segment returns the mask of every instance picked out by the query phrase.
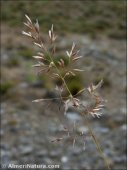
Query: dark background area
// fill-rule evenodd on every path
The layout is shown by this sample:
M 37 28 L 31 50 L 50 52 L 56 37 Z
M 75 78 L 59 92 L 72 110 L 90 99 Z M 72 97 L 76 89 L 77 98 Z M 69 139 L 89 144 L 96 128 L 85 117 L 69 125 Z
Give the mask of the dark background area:
M 126 1 L 124 0 L 116 0 L 102 1 L 104 0 L 86 1 L 64 1 L 27 1 L 19 0 L 18 2 L 14 0 L 15 1 L 1 1 L 2 9 L 1 7 L 2 13 L 2 21 L 13 27 L 18 27 L 16 26 L 22 27 L 22 22 L 24 18 L 24 13 L 26 13 L 34 19 L 37 17 L 43 30 L 45 32 L 50 28 L 52 23 L 55 25 L 56 31 L 62 33 L 60 34 L 67 33 L 72 33 L 83 34 L 81 33 L 87 34 L 91 36 L 96 36 L 96 34 L 104 34 L 110 37 L 118 38 L 123 39 L 125 38 L 126 26 L 125 20 L 126 18 L 125 12 L 126 8 Z

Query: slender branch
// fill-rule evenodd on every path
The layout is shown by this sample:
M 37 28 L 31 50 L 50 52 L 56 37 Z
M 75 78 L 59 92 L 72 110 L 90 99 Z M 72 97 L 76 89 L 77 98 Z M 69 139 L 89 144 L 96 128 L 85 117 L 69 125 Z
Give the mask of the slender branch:
M 106 156 L 105 156 L 103 151 L 101 147 L 97 138 L 96 138 L 92 129 L 87 118 L 85 118 L 86 123 L 88 128 L 93 141 L 95 144 L 97 149 L 104 161 L 106 166 L 108 169 L 109 170 L 111 170 L 109 162 Z M 83 116 L 86 117 L 86 116 L 87 115 Z
M 73 97 L 68 87 L 64 78 L 61 74 L 53 59 L 49 53 L 48 52 L 51 62 L 53 62 L 54 66 L 56 69 L 60 77 L 64 84 L 66 88 L 69 93 L 70 97 L 73 98 Z

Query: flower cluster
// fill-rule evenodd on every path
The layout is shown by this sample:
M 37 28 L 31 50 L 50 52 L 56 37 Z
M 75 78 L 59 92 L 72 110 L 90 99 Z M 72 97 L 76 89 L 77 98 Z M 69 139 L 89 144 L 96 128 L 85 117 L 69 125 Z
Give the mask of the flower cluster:
M 80 109 L 78 108 L 82 107 L 82 102 L 77 96 L 87 91 L 92 99 L 95 101 L 94 106 L 89 105 L 84 107 L 84 109 L 82 112 L 86 114 L 90 114 L 94 117 L 98 117 L 99 118 L 101 116 L 103 107 L 104 107 L 102 98 L 97 94 L 97 89 L 100 88 L 103 82 L 102 80 L 96 85 L 91 84 L 88 88 L 84 88 L 80 90 L 77 94 L 73 95 L 72 94 L 68 87 L 66 82 L 66 78 L 71 75 L 72 76 L 76 76 L 76 73 L 84 70 L 69 67 L 64 74 L 65 75 L 61 74 L 61 69 L 65 68 L 65 61 L 61 58 L 60 57 L 56 64 L 55 60 L 55 41 L 57 37 L 54 32 L 54 29 L 53 24 L 48 34 L 49 45 L 47 48 L 45 44 L 44 44 L 40 35 L 40 29 L 39 24 L 37 19 L 36 22 L 37 23 L 33 23 L 30 18 L 26 15 L 25 16 L 27 20 L 28 21 L 24 23 L 28 30 L 29 31 L 23 31 L 22 34 L 26 36 L 31 38 L 33 40 L 33 44 L 40 48 L 39 52 L 34 56 L 33 57 L 37 62 L 38 63 L 32 66 L 35 67 L 39 68 L 38 73 L 40 73 L 44 71 L 45 73 L 49 73 L 49 71 L 52 78 L 56 77 L 61 80 L 62 84 L 61 86 L 60 86 L 56 84 L 56 89 L 58 92 L 59 96 L 54 99 L 59 100 L 61 100 L 61 104 L 64 104 L 64 113 L 66 116 L 69 106 L 73 107 L 76 109 Z M 76 46 L 73 42 L 71 49 L 72 50 L 66 51 L 66 56 L 68 60 L 69 65 L 83 57 L 79 55 L 79 50 L 76 50 Z M 42 98 L 44 99 L 37 99 L 32 102 L 38 102 L 47 100 L 51 100 L 53 99 L 48 99 Z M 66 97 L 62 95 L 65 90 L 69 93 Z M 53 140 L 53 142 L 56 141 L 60 141 L 64 138 L 60 138 Z M 66 129 L 68 132 L 70 131 Z

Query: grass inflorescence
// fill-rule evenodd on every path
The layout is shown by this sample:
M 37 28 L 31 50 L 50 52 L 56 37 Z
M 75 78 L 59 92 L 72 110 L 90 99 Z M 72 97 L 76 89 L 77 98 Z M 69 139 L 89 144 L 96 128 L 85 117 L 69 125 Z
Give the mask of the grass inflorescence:
M 57 38 L 57 36 L 54 32 L 54 26 L 52 25 L 50 31 L 49 29 L 48 37 L 48 41 L 46 46 L 45 43 L 44 43 L 40 33 L 40 29 L 39 24 L 37 19 L 35 23 L 32 22 L 28 15 L 25 15 L 27 21 L 23 24 L 27 27 L 27 31 L 22 31 L 22 34 L 32 39 L 34 45 L 38 47 L 39 51 L 33 57 L 37 63 L 32 66 L 38 68 L 38 74 L 48 74 L 50 79 L 55 80 L 56 85 L 55 89 L 57 92 L 58 96 L 54 98 L 46 98 L 36 99 L 32 102 L 41 102 L 55 100 L 53 99 L 60 101 L 61 105 L 64 106 L 64 112 L 63 116 L 66 116 L 68 110 L 70 106 L 72 107 L 79 112 L 79 111 L 83 118 L 85 118 L 91 136 L 100 154 L 103 158 L 108 168 L 109 169 L 110 169 L 108 161 L 106 157 L 105 157 L 96 137 L 93 132 L 90 126 L 87 117 L 88 115 L 99 118 L 102 116 L 104 105 L 104 101 L 100 95 L 99 96 L 98 90 L 102 85 L 104 80 L 100 80 L 96 85 L 92 84 L 91 83 L 88 87 L 82 88 L 82 89 L 77 86 L 77 90 L 73 93 L 70 86 L 72 86 L 67 83 L 68 80 L 73 83 L 73 77 L 78 77 L 78 73 L 80 72 L 84 72 L 84 70 L 78 68 L 74 68 L 73 65 L 75 66 L 75 62 L 77 62 L 83 57 L 80 55 L 80 51 L 77 48 L 75 43 L 73 43 L 71 49 L 66 51 L 65 54 L 65 58 L 61 57 L 57 57 L 56 52 L 56 46 L 55 42 Z M 78 135 L 75 135 L 76 123 L 74 120 L 73 126 L 71 130 L 66 127 L 66 125 L 63 129 L 63 131 L 67 133 L 67 136 L 73 138 L 73 148 L 75 145 L 75 143 L 78 137 L 81 136 L 83 137 L 84 145 L 85 147 L 85 136 L 84 132 L 80 132 L 82 133 Z M 84 105 L 84 101 L 78 96 L 85 94 L 85 93 L 88 95 L 91 100 L 91 102 L 86 105 Z M 64 139 L 64 137 L 60 137 L 53 140 L 50 142 L 58 142 Z

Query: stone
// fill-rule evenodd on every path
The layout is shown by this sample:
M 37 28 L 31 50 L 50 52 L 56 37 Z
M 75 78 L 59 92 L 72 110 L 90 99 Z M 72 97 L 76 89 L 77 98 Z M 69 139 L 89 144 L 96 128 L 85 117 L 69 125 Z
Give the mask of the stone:
M 62 156 L 61 158 L 61 162 L 65 163 L 68 162 L 68 157 L 66 156 Z
M 40 151 L 38 151 L 36 155 L 39 157 L 42 157 L 47 155 L 48 154 L 47 150 L 43 149 Z
M 77 130 L 79 133 L 83 133 L 82 132 L 86 134 L 87 132 L 88 134 L 88 128 L 84 126 L 81 126 L 77 128 Z
M 21 152 L 19 152 L 23 155 L 28 155 L 32 153 L 33 149 L 31 146 L 23 146 L 19 149 L 21 149 Z
M 69 119 L 67 120 L 73 121 L 77 121 L 81 120 L 81 117 L 78 113 L 74 112 L 67 112 L 66 117 Z
M 54 150 L 50 151 L 49 155 L 52 157 L 56 157 L 60 155 L 61 151 L 57 149 L 58 150 Z
M 108 133 L 109 132 L 109 128 L 105 127 L 97 127 L 93 129 L 95 130 L 95 132 Z
M 121 126 L 121 128 L 124 132 L 125 131 L 127 130 L 127 125 L 125 124 Z

